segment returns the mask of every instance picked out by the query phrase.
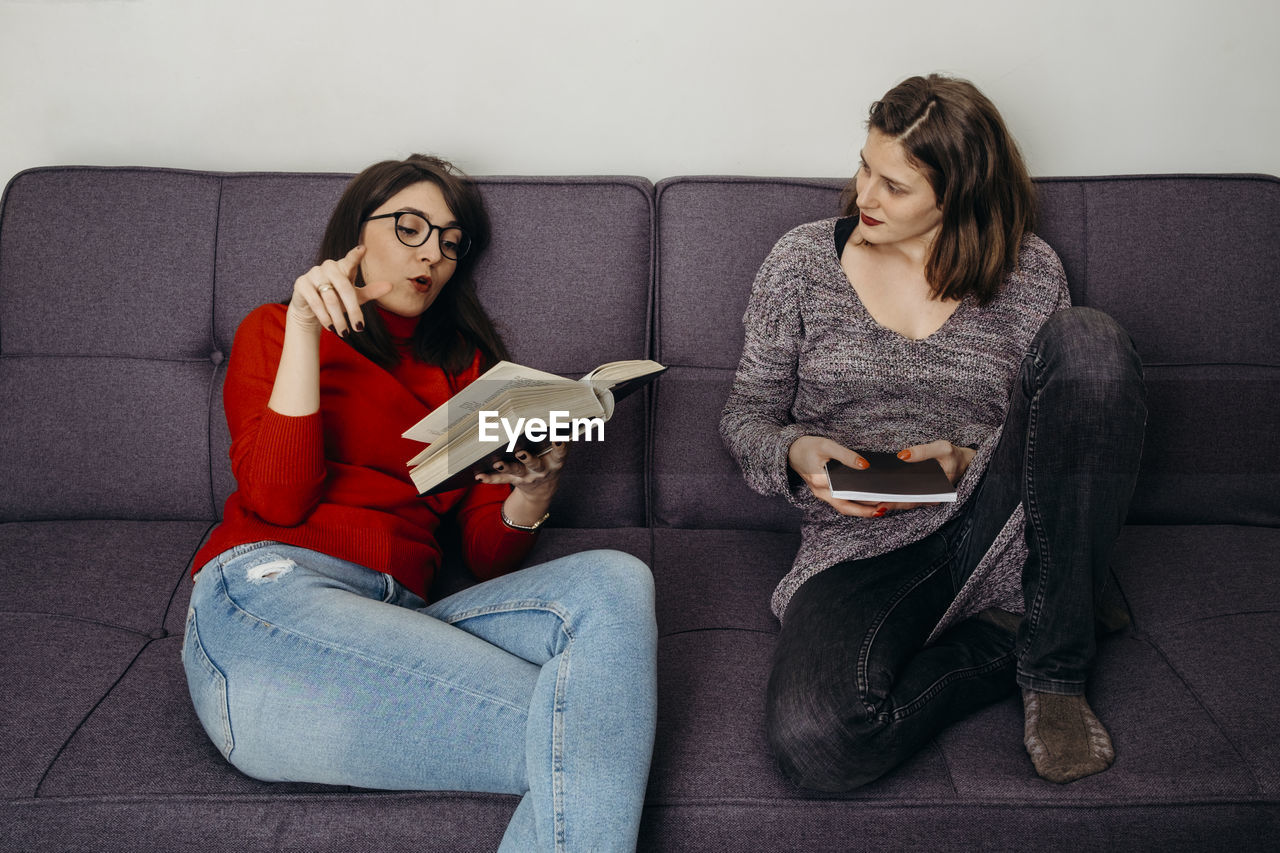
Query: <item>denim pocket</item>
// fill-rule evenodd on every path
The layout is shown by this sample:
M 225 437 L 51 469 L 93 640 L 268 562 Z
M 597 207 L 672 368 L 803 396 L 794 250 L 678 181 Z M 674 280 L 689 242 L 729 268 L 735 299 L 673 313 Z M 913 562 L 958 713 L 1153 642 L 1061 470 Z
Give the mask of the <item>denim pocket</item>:
M 234 746 L 229 716 L 225 675 L 212 663 L 200 641 L 195 612 L 192 607 L 187 616 L 182 656 L 189 692 L 198 717 L 208 736 L 225 758 L 229 756 Z

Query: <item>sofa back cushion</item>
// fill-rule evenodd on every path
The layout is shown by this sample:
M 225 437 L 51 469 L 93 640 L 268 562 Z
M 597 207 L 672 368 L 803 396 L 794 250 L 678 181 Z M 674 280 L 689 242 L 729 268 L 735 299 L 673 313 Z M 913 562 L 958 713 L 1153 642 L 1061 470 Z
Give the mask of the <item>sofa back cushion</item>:
M 786 530 L 798 528 L 798 513 L 780 497 L 765 498 L 749 490 L 718 436 L 718 421 L 741 355 L 743 340 L 742 314 L 758 268 L 778 238 L 796 225 L 836 214 L 841 181 L 692 176 L 658 183 L 658 278 L 656 291 L 657 359 L 670 368 L 655 390 L 653 473 L 653 519 L 658 526 L 693 528 L 744 528 Z
M 1280 179 L 1267 176 L 1205 175 L 1040 180 L 1042 235 L 1062 256 L 1075 302 L 1105 311 L 1127 328 L 1144 362 L 1149 414 L 1142 466 L 1129 521 L 1152 523 L 1219 523 L 1280 524 L 1280 458 L 1267 451 L 1280 431 L 1280 254 Z
M 6 191 L 0 218 L 0 429 L 8 445 L 0 460 L 0 520 L 63 518 L 213 519 L 234 486 L 228 463 L 229 442 L 220 394 L 226 359 L 239 321 L 258 304 L 288 298 L 294 279 L 311 265 L 325 222 L 350 175 L 226 174 L 160 169 L 69 167 L 31 170 L 15 177 Z M 480 178 L 494 227 L 494 242 L 477 275 L 479 291 L 518 362 L 575 376 L 607 360 L 648 357 L 653 213 L 653 188 L 646 180 L 629 178 Z M 620 404 L 603 444 L 576 448 L 557 509 L 557 522 L 580 526 L 639 525 L 645 520 L 643 463 L 647 414 L 641 401 Z
M 1106 310 L 1129 331 L 1146 366 L 1149 420 L 1144 459 L 1129 521 L 1280 524 L 1280 463 L 1263 450 L 1280 431 L 1280 315 L 1275 288 L 1280 259 L 1280 180 L 1263 176 L 1166 176 L 1037 180 L 1041 212 L 1038 231 L 1062 257 L 1075 304 Z M 654 416 L 653 515 L 659 526 L 790 530 L 798 527 L 798 515 L 780 498 L 765 499 L 748 491 L 718 435 L 717 422 L 742 350 L 742 316 L 757 268 L 776 240 L 794 225 L 836 215 L 843 179 L 674 178 L 658 184 L 657 358 L 673 367 L 658 389 Z M 1200 222 L 1206 210 L 1231 212 L 1210 230 Z
M 211 516 L 209 461 L 210 384 L 216 369 L 210 332 L 214 303 L 214 258 L 217 250 L 219 177 L 167 170 L 54 168 L 24 172 L 9 183 L 0 212 L 0 432 L 7 446 L 0 456 L 0 520 L 75 518 L 207 518 Z

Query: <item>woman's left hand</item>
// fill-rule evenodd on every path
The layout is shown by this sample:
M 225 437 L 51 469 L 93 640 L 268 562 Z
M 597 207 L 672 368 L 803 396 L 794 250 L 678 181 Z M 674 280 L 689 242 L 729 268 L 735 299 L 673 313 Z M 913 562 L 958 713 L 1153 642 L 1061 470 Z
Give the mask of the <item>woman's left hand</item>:
M 554 442 L 549 450 L 540 455 L 534 455 L 523 449 L 515 453 L 516 461 L 506 461 L 495 464 L 496 473 L 477 474 L 476 481 L 490 484 L 510 484 L 514 489 L 503 506 L 508 519 L 518 524 L 534 524 L 546 513 L 557 488 L 561 471 L 568 453 L 568 444 L 564 442 Z
M 899 458 L 912 463 L 934 458 L 938 460 L 949 481 L 954 485 L 958 484 L 976 453 L 975 449 L 954 445 L 946 440 L 940 439 L 929 443 L 908 447 L 898 454 Z
M 931 459 L 937 459 L 949 481 L 954 485 L 958 484 L 976 453 L 975 449 L 954 445 L 949 441 L 940 439 L 925 444 L 912 446 L 904 449 L 897 454 L 900 459 L 913 463 Z M 888 510 L 903 510 L 925 505 L 921 503 L 896 503 L 880 502 L 876 507 L 884 507 Z

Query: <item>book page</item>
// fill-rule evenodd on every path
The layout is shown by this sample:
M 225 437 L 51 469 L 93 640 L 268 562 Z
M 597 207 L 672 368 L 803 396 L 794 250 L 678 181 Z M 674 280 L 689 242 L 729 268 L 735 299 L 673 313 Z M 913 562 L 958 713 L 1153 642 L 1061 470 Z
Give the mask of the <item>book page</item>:
M 514 424 L 522 419 L 533 418 L 547 419 L 551 410 L 562 410 L 565 418 L 599 417 L 607 421 L 611 415 L 612 400 L 608 391 L 600 392 L 590 386 L 557 377 L 556 383 L 543 382 L 509 385 L 500 393 L 492 396 L 483 405 L 484 410 L 494 412 L 498 418 Z M 450 470 L 450 474 L 508 443 L 510 436 L 503 434 L 494 442 L 484 443 L 479 438 L 479 410 L 473 410 L 456 419 L 438 438 L 406 463 L 412 468 L 422 465 L 439 456 L 455 456 L 466 459 Z M 607 399 L 608 405 L 599 397 L 602 392 Z
M 610 362 L 599 366 L 582 377 L 580 381 L 586 381 L 610 385 L 634 378 L 663 370 L 663 366 L 655 361 L 641 359 Z
M 553 374 L 505 361 L 500 361 L 474 381 L 405 432 L 402 437 L 430 444 L 438 440 L 454 425 L 471 414 L 485 408 L 487 403 L 508 390 L 522 387 L 564 383 L 570 381 Z
M 420 492 L 426 491 L 495 452 L 504 452 L 504 446 L 515 438 L 504 431 L 496 440 L 481 440 L 478 428 L 478 413 L 472 412 L 461 419 L 442 436 L 409 461 L 410 475 Z M 515 387 L 499 395 L 500 399 L 486 403 L 486 408 L 508 423 L 519 423 L 530 417 L 546 418 L 551 410 L 559 410 L 563 417 L 562 424 L 576 418 L 599 416 L 606 419 L 598 398 L 591 387 L 571 380 L 560 380 L 555 387 L 545 384 Z

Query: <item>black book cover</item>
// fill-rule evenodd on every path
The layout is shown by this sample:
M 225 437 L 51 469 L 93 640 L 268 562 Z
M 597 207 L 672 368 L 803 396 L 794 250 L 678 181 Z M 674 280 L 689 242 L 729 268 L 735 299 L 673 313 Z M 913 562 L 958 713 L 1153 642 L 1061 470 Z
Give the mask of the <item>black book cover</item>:
M 936 459 L 928 459 L 917 462 L 907 462 L 888 452 L 858 452 L 869 464 L 868 469 L 852 469 L 835 460 L 827 462 L 827 473 L 834 497 L 851 500 L 901 502 L 954 502 L 957 494 Z

